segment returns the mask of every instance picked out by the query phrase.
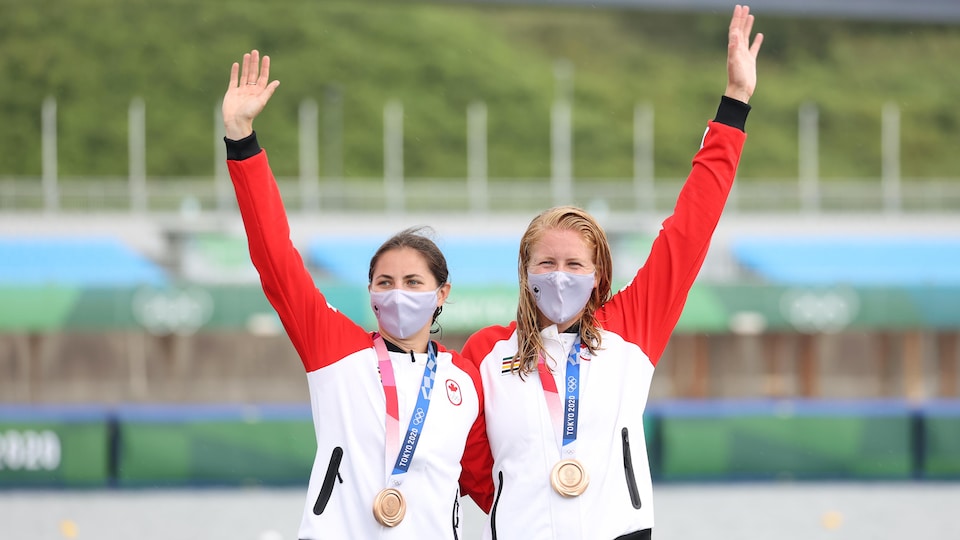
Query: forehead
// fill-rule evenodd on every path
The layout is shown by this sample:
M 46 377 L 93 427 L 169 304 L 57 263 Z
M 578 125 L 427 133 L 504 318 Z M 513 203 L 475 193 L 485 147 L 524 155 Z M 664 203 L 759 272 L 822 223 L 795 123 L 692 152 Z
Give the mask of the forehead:
M 373 275 L 386 275 L 396 277 L 417 274 L 427 277 L 432 275 L 430 271 L 425 257 L 415 249 L 407 247 L 395 248 L 382 253 L 374 268 Z
M 563 258 L 579 258 L 592 259 L 593 253 L 582 235 L 577 231 L 565 229 L 549 229 L 544 231 L 537 240 L 532 243 L 530 251 L 534 258 L 542 257 Z

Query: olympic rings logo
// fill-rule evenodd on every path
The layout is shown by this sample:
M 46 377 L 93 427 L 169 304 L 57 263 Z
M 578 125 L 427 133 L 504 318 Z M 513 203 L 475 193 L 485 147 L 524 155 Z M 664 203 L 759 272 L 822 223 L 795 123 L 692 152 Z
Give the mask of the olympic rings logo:
M 189 335 L 195 332 L 210 320 L 214 309 L 213 297 L 205 290 L 197 287 L 160 289 L 149 288 L 138 289 L 132 298 L 132 312 L 135 319 L 150 332 L 159 335 L 172 334 Z
M 420 424 L 424 421 L 425 415 L 425 411 L 421 408 L 417 408 L 414 415 L 414 421 L 416 424 Z
M 576 390 L 578 385 L 576 377 L 570 376 L 567 379 L 567 390 L 568 392 L 572 392 Z
M 781 314 L 799 331 L 832 333 L 841 331 L 856 319 L 860 306 L 859 298 L 854 290 L 841 288 L 836 288 L 829 290 L 791 290 L 784 293 L 780 301 Z

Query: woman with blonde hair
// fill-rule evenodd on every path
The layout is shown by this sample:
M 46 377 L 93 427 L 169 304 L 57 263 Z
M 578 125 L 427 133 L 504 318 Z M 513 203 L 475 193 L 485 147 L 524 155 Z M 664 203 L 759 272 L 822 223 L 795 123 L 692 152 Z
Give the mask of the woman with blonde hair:
M 728 35 L 727 86 L 714 120 L 709 122 L 690 174 L 679 195 L 673 214 L 665 220 L 646 262 L 623 290 L 611 295 L 612 263 L 608 239 L 600 225 L 587 212 L 575 207 L 552 208 L 534 218 L 521 239 L 518 264 L 520 291 L 516 322 L 482 329 L 470 337 L 461 352 L 478 365 L 485 397 L 484 412 L 489 451 L 484 460 L 464 464 L 470 477 L 488 479 L 482 490 L 470 494 L 490 516 L 484 538 L 502 540 L 637 540 L 651 538 L 654 521 L 651 481 L 643 427 L 643 415 L 654 370 L 683 309 L 689 291 L 701 267 L 732 185 L 745 139 L 744 127 L 756 81 L 756 60 L 763 34 L 749 42 L 754 19 L 745 5 L 734 8 Z

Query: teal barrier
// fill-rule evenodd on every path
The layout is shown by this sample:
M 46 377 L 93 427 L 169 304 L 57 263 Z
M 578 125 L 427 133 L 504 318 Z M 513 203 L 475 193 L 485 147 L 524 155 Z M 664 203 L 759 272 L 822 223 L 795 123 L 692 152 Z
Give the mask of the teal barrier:
M 0 406 L 0 487 L 140 487 L 218 485 L 306 485 L 314 457 L 315 441 L 309 405 L 125 406 L 114 409 L 90 407 Z M 651 471 L 656 481 L 721 481 L 747 479 L 835 480 L 960 479 L 960 401 L 932 402 L 919 407 L 897 401 L 705 401 L 701 402 L 651 402 L 644 421 Z
M 922 444 L 923 454 L 922 473 L 925 478 L 936 479 L 960 479 L 960 402 L 932 402 L 923 407 L 923 435 Z
M 107 412 L 97 409 L 82 408 L 70 410 L 59 408 L 5 407 L 0 410 L 0 487 L 104 487 L 110 483 L 110 428 Z
M 906 479 L 914 477 L 913 413 L 907 405 L 887 402 L 726 402 L 713 402 L 668 404 L 658 407 L 660 446 L 659 480 L 802 479 Z
M 309 408 L 305 406 L 237 407 L 190 407 L 164 408 L 154 407 L 125 410 L 119 415 L 120 431 L 116 460 L 117 467 L 116 482 L 118 486 L 250 485 L 286 485 L 307 483 L 316 449 L 314 432 Z

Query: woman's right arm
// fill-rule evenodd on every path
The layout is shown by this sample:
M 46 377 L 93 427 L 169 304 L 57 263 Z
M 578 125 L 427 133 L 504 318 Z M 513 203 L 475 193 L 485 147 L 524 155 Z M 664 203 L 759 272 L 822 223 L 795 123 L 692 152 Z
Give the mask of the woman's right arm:
M 311 364 L 319 360 L 318 351 L 312 349 L 320 340 L 315 339 L 315 333 L 323 329 L 323 322 L 317 318 L 326 311 L 323 300 L 290 237 L 290 229 L 280 193 L 264 150 L 259 148 L 255 133 L 240 141 L 226 140 L 228 151 L 228 168 L 236 193 L 239 208 L 247 238 L 251 260 L 258 271 L 265 296 L 276 311 L 291 341 L 310 372 Z M 255 152 L 251 157 L 245 154 Z
M 259 273 L 265 295 L 278 314 L 290 340 L 298 352 L 308 372 L 323 367 L 364 346 L 363 330 L 332 307 L 328 306 L 290 238 L 290 228 L 280 192 L 265 152 L 260 147 L 253 129 L 253 120 L 263 109 L 278 85 L 278 81 L 269 82 L 269 56 L 264 56 L 261 64 L 258 51 L 244 54 L 242 72 L 239 63 L 233 63 L 228 88 L 222 105 L 228 168 L 234 186 L 252 261 Z
M 617 294 L 601 308 L 598 317 L 604 327 L 639 345 L 652 363 L 656 365 L 680 317 L 690 289 L 704 261 L 712 237 L 733 184 L 745 137 L 745 123 L 750 107 L 747 103 L 755 90 L 757 82 L 756 61 L 764 36 L 758 32 L 750 43 L 754 19 L 747 6 L 736 5 L 728 31 L 727 68 L 727 85 L 714 121 L 709 123 L 699 150 L 693 160 L 693 168 L 679 195 L 673 214 L 664 221 L 646 262 L 638 271 L 631 283 Z

